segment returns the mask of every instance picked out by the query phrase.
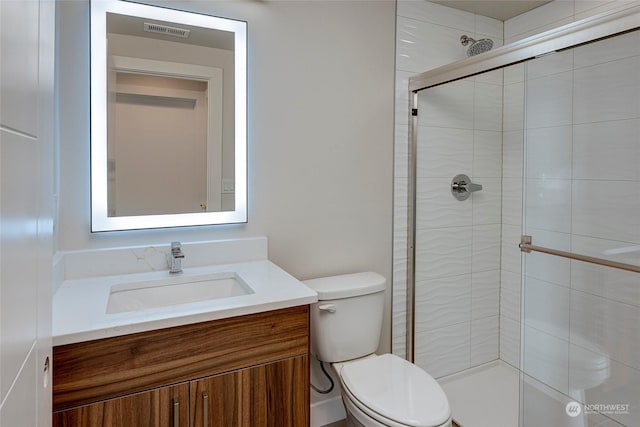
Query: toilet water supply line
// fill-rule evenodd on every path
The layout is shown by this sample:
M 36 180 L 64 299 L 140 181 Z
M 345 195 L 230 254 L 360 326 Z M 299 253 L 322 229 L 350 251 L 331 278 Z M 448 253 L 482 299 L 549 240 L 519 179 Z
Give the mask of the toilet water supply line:
M 334 381 L 330 375 L 328 373 L 325 368 L 324 363 L 316 358 L 319 361 L 320 365 L 322 371 L 330 382 L 330 386 L 326 390 L 322 390 L 317 387 L 312 383 L 311 382 L 311 387 L 317 392 L 321 394 L 327 394 L 331 392 L 334 388 Z

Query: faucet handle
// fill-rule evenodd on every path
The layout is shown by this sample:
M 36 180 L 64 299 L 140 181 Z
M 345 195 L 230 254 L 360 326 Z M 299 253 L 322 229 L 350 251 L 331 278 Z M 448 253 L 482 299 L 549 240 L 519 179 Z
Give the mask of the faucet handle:
M 171 241 L 171 249 L 181 249 L 181 242 L 177 241 L 173 241 L 172 243 Z

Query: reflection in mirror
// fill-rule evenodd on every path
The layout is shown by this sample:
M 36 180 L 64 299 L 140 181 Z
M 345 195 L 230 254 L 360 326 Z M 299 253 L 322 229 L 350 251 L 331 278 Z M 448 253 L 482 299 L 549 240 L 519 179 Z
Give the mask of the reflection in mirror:
M 91 63 L 92 231 L 118 230 L 246 222 L 246 23 L 238 21 L 126 2 L 93 0 L 91 5 L 92 41 Z

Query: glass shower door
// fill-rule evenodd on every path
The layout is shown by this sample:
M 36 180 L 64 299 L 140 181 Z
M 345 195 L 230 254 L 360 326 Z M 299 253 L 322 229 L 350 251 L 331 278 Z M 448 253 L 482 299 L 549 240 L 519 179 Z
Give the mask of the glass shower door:
M 630 265 L 640 267 L 640 30 L 533 59 L 524 65 L 524 156 L 523 229 L 533 245 Z M 521 317 L 522 345 L 521 426 L 640 426 L 640 273 L 534 251 L 524 255 Z

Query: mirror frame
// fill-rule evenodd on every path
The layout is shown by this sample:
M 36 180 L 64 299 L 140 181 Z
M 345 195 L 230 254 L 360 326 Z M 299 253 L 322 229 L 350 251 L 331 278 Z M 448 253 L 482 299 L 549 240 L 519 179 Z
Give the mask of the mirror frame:
M 247 122 L 246 118 L 247 80 L 246 73 L 247 59 L 247 23 L 242 21 L 119 0 L 91 0 L 90 36 L 91 40 L 90 66 L 91 150 L 91 232 L 192 226 L 243 223 L 247 222 Z M 235 200 L 234 211 L 228 211 L 129 216 L 108 216 L 107 189 L 108 181 L 107 148 L 107 13 L 113 13 L 226 31 L 234 33 L 234 94 Z

